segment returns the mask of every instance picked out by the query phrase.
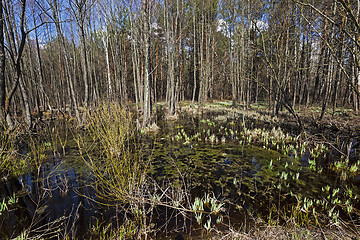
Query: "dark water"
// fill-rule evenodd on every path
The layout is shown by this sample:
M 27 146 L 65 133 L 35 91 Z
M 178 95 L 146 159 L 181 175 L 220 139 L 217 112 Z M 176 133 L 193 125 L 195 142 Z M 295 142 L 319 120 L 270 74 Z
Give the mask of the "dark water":
M 359 210 L 359 201 L 353 197 L 360 193 L 356 175 L 347 181 L 340 181 L 338 176 L 326 169 L 320 173 L 309 168 L 309 150 L 298 159 L 283 155 L 277 151 L 266 149 L 258 144 L 240 144 L 236 136 L 242 130 L 242 123 L 228 120 L 222 123 L 206 122 L 194 117 L 187 117 L 174 122 L 159 122 L 160 133 L 150 136 L 142 136 L 143 147 L 146 158 L 151 158 L 148 176 L 161 187 L 165 188 L 169 185 L 183 190 L 188 197 L 183 199 L 185 205 L 190 206 L 196 197 L 202 198 L 209 193 L 220 202 L 224 202 L 223 217 L 234 226 L 243 224 L 245 220 L 251 225 L 251 220 L 260 217 L 265 219 L 275 212 L 270 208 L 281 205 L 283 210 L 296 205 L 298 197 L 316 200 L 326 199 L 330 195 L 327 201 L 331 203 L 337 195 L 343 194 L 343 202 L 350 197 L 345 194 L 351 188 L 351 206 Z M 90 185 L 93 181 L 93 176 L 75 148 L 70 148 L 64 157 L 50 155 L 39 171 L 31 171 L 17 178 L 2 179 L 0 187 L 0 199 L 8 199 L 15 194 L 18 203 L 10 205 L 0 216 L 0 239 L 17 237 L 26 229 L 32 228 L 32 234 L 42 233 L 47 238 L 60 238 L 65 235 L 87 240 L 91 235 L 91 229 L 103 222 L 119 224 L 116 209 L 98 205 L 96 193 Z M 203 227 L 197 224 L 193 214 L 189 213 L 184 217 L 178 217 L 175 210 L 160 206 L 154 215 L 153 224 L 159 229 L 158 236 L 166 231 L 170 233 L 176 231 L 186 233 L 199 230 Z M 215 217 L 211 224 L 219 229 L 227 229 L 224 223 L 215 224 Z M 318 203 L 314 208 L 319 211 L 329 211 L 325 207 L 321 210 L 323 203 Z M 352 161 L 356 160 L 355 150 L 351 150 Z M 339 215 L 346 217 L 343 210 L 340 206 Z M 177 139 L 179 133 L 189 137 Z M 324 186 L 329 186 L 331 191 L 324 190 Z M 338 158 L 335 153 L 327 157 Z M 338 193 L 334 193 L 334 189 L 340 189 Z M 198 133 L 198 137 L 190 138 Z M 353 146 L 358 143 L 354 139 Z
M 92 181 L 91 173 L 81 158 L 74 153 L 70 154 L 65 157 L 54 157 L 50 158 L 44 163 L 39 172 L 30 172 L 17 178 L 3 179 L 0 190 L 0 195 L 2 199 L 7 199 L 15 194 L 17 198 L 17 203 L 9 206 L 9 210 L 4 213 L 0 216 L 1 226 L 0 240 L 20 235 L 22 231 L 31 227 L 31 235 L 44 234 L 49 238 L 55 237 L 60 239 L 65 233 L 70 236 L 87 238 L 89 229 L 95 223 L 110 219 L 115 211 L 98 205 L 92 200 L 97 200 L 95 192 L 92 187 L 87 185 Z M 60 230 L 61 234 L 56 232 Z

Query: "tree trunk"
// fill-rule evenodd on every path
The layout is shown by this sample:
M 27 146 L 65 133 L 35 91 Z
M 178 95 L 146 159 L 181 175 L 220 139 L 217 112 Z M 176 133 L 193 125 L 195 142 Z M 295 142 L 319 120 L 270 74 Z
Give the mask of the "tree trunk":
M 5 70 L 5 60 L 6 58 L 4 44 L 4 25 L 3 6 L 3 2 L 4 1 L 0 0 L 0 114 L 1 122 L 4 123 L 5 121 L 5 107 L 6 91 Z
M 151 119 L 151 82 L 150 61 L 150 8 L 150 4 L 147 0 L 143 0 L 144 13 L 144 19 L 143 23 L 144 31 L 143 35 L 144 47 L 144 65 L 145 70 L 144 75 L 144 110 L 143 127 L 146 127 L 150 125 Z
M 62 56 L 64 60 L 64 73 L 70 87 L 71 97 L 72 102 L 74 107 L 76 119 L 80 125 L 82 124 L 76 96 L 75 91 L 74 84 L 71 73 L 70 72 L 70 63 L 68 53 L 66 50 L 66 45 L 64 36 L 63 36 L 60 24 L 60 20 L 58 12 L 58 7 L 57 9 L 58 4 L 57 0 L 53 0 L 50 4 L 51 9 L 53 14 L 55 26 L 56 28 L 58 38 L 59 37 L 60 41 L 60 45 L 59 47 L 62 54 Z M 75 49 L 74 50 L 74 65 L 75 63 L 75 59 L 76 55 L 75 53 Z M 73 31 L 71 27 L 72 36 L 73 35 Z M 74 67 L 74 72 L 76 68 L 76 64 Z M 73 43 L 74 47 L 75 47 L 74 42 Z M 75 76 L 74 74 L 74 78 L 75 80 Z M 74 41 L 74 37 L 73 40 Z
M 101 37 L 105 50 L 105 56 L 106 64 L 107 76 L 108 94 L 108 99 L 111 100 L 112 98 L 113 91 L 112 89 L 112 85 L 110 69 L 109 49 L 109 39 L 107 31 L 106 33 L 103 33 Z
M 191 103 L 193 106 L 195 99 L 197 84 L 197 80 L 196 78 L 197 74 L 196 51 L 197 53 L 196 46 L 196 25 L 195 10 L 195 6 L 192 13 L 193 15 L 193 84 L 194 84 L 193 88 L 192 99 L 192 103 Z
M 8 96 L 5 101 L 5 112 L 7 121 L 10 128 L 13 128 L 14 126 L 10 116 L 10 105 L 13 97 L 19 84 L 22 80 L 22 71 L 21 67 L 22 61 L 22 56 L 25 46 L 27 34 L 25 30 L 25 24 L 26 18 L 25 14 L 26 4 L 26 0 L 21 0 L 20 23 L 20 38 L 17 42 L 15 35 L 17 35 L 15 26 L 13 24 L 15 23 L 14 14 L 10 8 L 13 7 L 6 0 L 5 3 L 7 11 L 5 11 L 6 15 L 5 19 L 7 19 L 7 24 L 10 30 L 8 42 L 11 47 L 9 50 L 13 52 L 11 55 L 13 59 L 14 66 L 16 73 L 16 77 L 14 85 Z M 24 100 L 24 109 L 25 119 L 28 126 L 29 127 L 33 126 L 32 125 L 28 99 L 25 99 Z M 25 98 L 27 98 L 27 95 L 23 87 L 22 91 L 23 97 L 25 92 Z

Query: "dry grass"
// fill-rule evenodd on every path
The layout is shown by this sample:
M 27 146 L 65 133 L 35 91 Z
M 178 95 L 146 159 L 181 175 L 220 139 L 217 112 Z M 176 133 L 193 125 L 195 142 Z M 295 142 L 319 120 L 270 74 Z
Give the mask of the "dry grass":
M 302 228 L 294 226 L 282 227 L 284 226 L 269 226 L 251 230 L 248 232 L 244 232 L 232 230 L 228 233 L 224 235 L 219 235 L 214 237 L 213 239 L 224 239 L 259 240 L 322 240 L 327 239 L 336 240 L 348 240 L 359 239 L 359 236 L 353 233 L 346 231 L 339 227 L 334 227 L 333 229 L 311 228 Z

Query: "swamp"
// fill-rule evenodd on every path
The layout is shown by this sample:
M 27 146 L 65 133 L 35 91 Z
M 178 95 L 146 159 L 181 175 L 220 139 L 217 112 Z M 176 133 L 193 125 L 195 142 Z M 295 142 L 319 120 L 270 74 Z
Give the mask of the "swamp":
M 3 135 L 2 168 L 5 174 L 2 178 L 0 192 L 2 199 L 0 211 L 1 229 L 1 239 L 130 239 L 136 238 L 163 239 L 263 239 L 355 239 L 359 236 L 360 180 L 359 135 L 351 135 L 344 129 L 337 132 L 326 131 L 329 135 L 298 132 L 292 128 L 285 116 L 278 118 L 265 114 L 261 105 L 245 111 L 231 106 L 231 102 L 213 102 L 200 111 L 189 105 L 184 105 L 182 113 L 175 119 L 167 119 L 163 104 L 157 104 L 156 128 L 137 129 L 133 111 L 124 109 L 118 104 L 105 104 L 89 113 L 87 125 L 78 129 L 75 121 L 65 116 L 48 116 L 37 129 L 30 132 L 17 132 L 17 136 Z
M 349 0 L 24 0 L 0 0 L 0 240 L 38 240 L 203 239 L 281 239 L 286 240 L 319 239 L 360 239 L 360 1 Z

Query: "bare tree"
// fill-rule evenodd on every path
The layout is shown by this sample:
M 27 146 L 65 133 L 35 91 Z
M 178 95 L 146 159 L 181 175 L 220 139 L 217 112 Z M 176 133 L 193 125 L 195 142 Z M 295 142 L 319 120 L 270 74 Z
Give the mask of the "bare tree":
M 59 40 L 60 46 L 59 46 L 62 56 L 64 60 L 64 68 L 65 76 L 70 87 L 70 90 L 71 98 L 74 108 L 76 117 L 79 124 L 81 124 L 81 120 L 80 113 L 78 107 L 77 97 L 75 92 L 74 81 L 72 77 L 69 58 L 70 58 L 69 54 L 70 54 L 66 49 L 66 41 L 62 31 L 61 25 L 60 21 L 61 22 L 59 14 L 59 4 L 58 0 L 49 0 L 48 3 L 50 6 L 52 13 L 53 22 L 54 22 Z
M 90 0 L 74 0 L 69 2 L 71 7 L 77 23 L 80 40 L 81 52 L 81 56 L 82 76 L 84 84 L 84 106 L 85 110 L 83 114 L 82 122 L 85 122 L 86 118 L 86 114 L 89 106 L 90 97 L 90 93 L 89 80 L 91 73 L 89 66 L 89 59 L 86 40 L 86 30 L 85 32 L 86 26 L 87 16 L 90 10 L 92 3 Z
M 0 113 L 1 121 L 4 122 L 5 118 L 5 107 L 6 91 L 5 70 L 5 61 L 6 57 L 5 53 L 4 36 L 4 22 L 3 5 L 3 1 L 0 1 Z
M 22 58 L 25 46 L 27 34 L 30 32 L 25 30 L 26 18 L 25 12 L 26 8 L 26 0 L 20 0 L 20 23 L 19 28 L 20 34 L 18 35 L 16 31 L 15 20 L 15 15 L 12 9 L 12 5 L 8 1 L 4 1 L 3 10 L 4 8 L 7 29 L 6 33 L 9 46 L 7 47 L 16 75 L 13 85 L 6 99 L 5 104 L 5 113 L 7 122 L 10 128 L 14 127 L 13 121 L 11 120 L 10 111 L 10 105 L 14 95 L 19 85 L 21 89 L 21 94 L 23 105 L 26 123 L 31 128 L 32 122 L 30 110 L 29 101 L 26 90 L 23 83 L 22 64 Z M 16 37 L 19 36 L 19 39 Z

